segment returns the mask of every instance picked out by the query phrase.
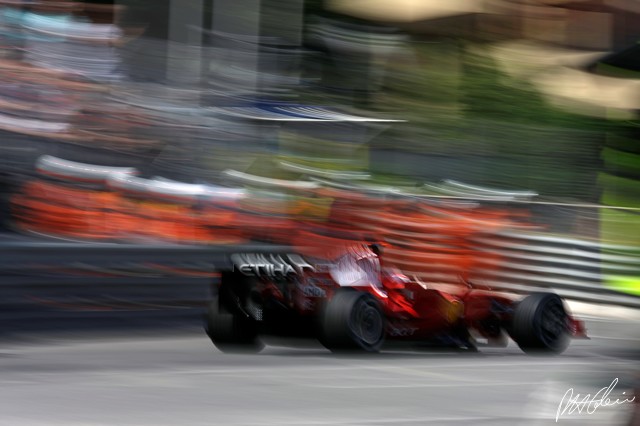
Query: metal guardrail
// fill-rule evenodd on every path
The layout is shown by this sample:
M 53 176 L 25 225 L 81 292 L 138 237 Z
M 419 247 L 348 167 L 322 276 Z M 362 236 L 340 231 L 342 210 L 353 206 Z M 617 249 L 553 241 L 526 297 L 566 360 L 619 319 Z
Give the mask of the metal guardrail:
M 72 267 L 81 264 L 90 264 L 96 267 L 109 267 L 117 265 L 121 267 L 128 264 L 150 262 L 160 262 L 170 265 L 181 266 L 186 262 L 210 265 L 211 270 L 218 270 L 230 267 L 229 255 L 235 252 L 266 253 L 282 253 L 291 252 L 289 247 L 264 244 L 225 245 L 210 246 L 204 245 L 153 244 L 137 244 L 62 242 L 46 242 L 34 240 L 28 241 L 12 241 L 0 243 L 0 279 L 3 271 L 23 265 L 52 265 L 58 267 Z
M 156 283 L 160 287 L 188 281 L 203 283 L 211 282 L 203 276 L 182 276 L 178 270 L 184 269 L 203 273 L 230 268 L 229 255 L 235 252 L 262 253 L 291 253 L 291 247 L 260 244 L 217 246 L 197 246 L 162 244 L 124 244 L 102 243 L 46 242 L 33 239 L 0 242 L 0 286 L 40 285 L 49 284 L 80 285 L 93 282 L 98 287 L 121 281 L 133 286 L 153 287 Z M 631 251 L 631 247 L 604 245 L 591 241 L 532 233 L 503 233 L 498 235 L 475 238 L 479 261 L 471 276 L 480 284 L 488 285 L 495 289 L 523 293 L 551 290 L 566 298 L 595 303 L 608 303 L 640 309 L 640 297 L 617 292 L 603 285 L 607 275 L 640 276 L 640 258 Z M 87 272 L 87 277 L 65 275 L 64 268 Z M 176 268 L 179 272 L 157 270 L 156 265 Z M 179 295 L 179 285 L 175 284 L 175 295 Z M 52 268 L 61 272 L 57 275 Z M 92 273 L 98 274 L 92 279 Z
M 84 319 L 99 318 L 128 321 L 134 317 L 148 322 L 156 315 L 170 325 L 180 318 L 188 319 L 187 323 L 196 324 L 211 296 L 211 286 L 218 272 L 231 267 L 230 255 L 237 252 L 258 253 L 292 253 L 287 247 L 264 244 L 253 244 L 218 246 L 163 244 L 129 244 L 52 241 L 0 233 L 0 332 L 20 328 L 25 321 L 38 328 L 63 324 L 62 320 L 67 319 L 71 328 L 80 325 Z
M 640 276 L 640 259 L 638 248 L 603 244 L 591 241 L 533 233 L 518 233 L 512 232 L 490 237 L 480 237 L 475 240 L 479 252 L 490 254 L 485 260 L 481 260 L 478 269 L 474 271 L 478 281 L 497 289 L 526 293 L 544 290 L 552 290 L 566 298 L 595 303 L 609 303 L 624 306 L 640 308 L 640 297 L 625 294 L 606 287 L 603 283 L 609 275 Z

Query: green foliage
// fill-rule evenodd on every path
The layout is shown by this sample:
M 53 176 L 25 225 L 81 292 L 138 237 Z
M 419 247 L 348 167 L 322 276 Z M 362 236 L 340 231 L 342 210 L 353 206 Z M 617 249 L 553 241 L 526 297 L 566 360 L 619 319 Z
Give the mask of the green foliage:
M 562 110 L 549 104 L 531 83 L 516 79 L 499 70 L 496 63 L 489 56 L 470 52 L 466 52 L 463 56 L 463 67 L 462 80 L 460 88 L 463 95 L 462 101 L 465 106 L 465 114 L 470 117 L 481 117 L 513 123 L 531 124 L 585 130 L 604 131 L 609 130 L 617 125 L 602 119 L 588 117 Z
M 469 182 L 507 188 L 530 188 L 545 196 L 559 197 L 594 201 L 598 201 L 597 173 L 602 167 L 601 152 L 607 135 L 624 135 L 630 124 L 585 116 L 554 107 L 538 92 L 533 84 L 510 76 L 501 70 L 489 54 L 485 54 L 481 45 L 464 44 L 455 40 L 445 40 L 441 43 L 422 43 L 414 45 L 415 60 L 392 64 L 390 82 L 387 86 L 383 105 L 406 111 L 407 125 L 397 126 L 387 137 L 376 142 L 376 146 L 405 150 L 425 155 L 425 165 L 444 156 L 462 159 L 470 165 L 464 170 L 453 170 L 452 173 Z

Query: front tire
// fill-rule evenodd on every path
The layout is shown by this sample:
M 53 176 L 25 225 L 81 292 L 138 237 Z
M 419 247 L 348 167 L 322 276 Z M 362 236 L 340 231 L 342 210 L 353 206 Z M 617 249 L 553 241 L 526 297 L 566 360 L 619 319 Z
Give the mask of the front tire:
M 569 317 L 565 309 L 563 301 L 558 295 L 551 293 L 535 293 L 528 296 L 517 305 L 509 332 L 512 338 L 524 352 L 532 354 L 559 354 L 567 348 L 569 341 Z
M 377 301 L 371 294 L 355 291 L 343 291 L 336 293 L 326 306 L 321 321 L 321 343 L 333 352 L 352 351 L 378 352 L 384 343 L 385 327 L 385 317 Z

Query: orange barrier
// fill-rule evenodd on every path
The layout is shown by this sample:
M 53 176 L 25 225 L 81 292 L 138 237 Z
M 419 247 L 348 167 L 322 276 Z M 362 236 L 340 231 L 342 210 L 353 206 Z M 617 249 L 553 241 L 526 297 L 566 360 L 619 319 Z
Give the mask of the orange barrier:
M 236 216 L 234 212 L 221 209 L 207 208 L 200 210 L 189 205 L 167 202 L 144 200 L 138 200 L 122 197 L 120 201 L 121 212 L 125 213 L 123 228 L 127 234 L 122 231 L 121 236 L 126 239 L 139 237 L 165 241 L 210 244 L 225 244 L 240 243 L 247 240 L 243 231 L 235 226 Z
M 526 221 L 526 215 L 515 215 L 505 210 L 429 204 L 415 199 L 388 199 L 331 188 L 320 188 L 309 198 L 273 199 L 263 196 L 246 199 L 224 198 L 202 202 L 197 196 L 169 199 L 170 194 L 133 194 L 117 188 L 106 190 L 106 186 L 83 187 L 76 178 L 70 177 L 64 182 L 37 180 L 24 185 L 22 193 L 11 198 L 17 223 L 24 228 L 50 234 L 102 240 L 126 240 L 147 239 L 184 243 L 211 244 L 235 244 L 252 240 L 292 246 L 304 255 L 319 259 L 332 260 L 350 246 L 367 241 L 386 241 L 388 246 L 381 260 L 429 281 L 460 282 L 460 276 L 465 280 L 473 278 L 475 270 L 481 267 L 485 275 L 492 270 L 498 271 L 501 266 L 499 254 L 481 250 L 477 245 L 477 237 L 495 235 L 501 230 Z
M 303 255 L 319 259 L 328 260 L 333 260 L 345 251 L 345 249 L 353 245 L 358 242 L 350 239 L 331 237 L 318 234 L 303 230 L 299 230 L 292 239 L 292 245 Z
M 234 224 L 237 228 L 243 230 L 248 237 L 253 240 L 277 244 L 290 244 L 291 240 L 297 233 L 295 222 L 287 216 L 277 216 L 261 215 L 244 212 L 238 214 Z
M 63 235 L 81 238 L 94 239 L 102 239 L 109 238 L 111 233 L 109 228 L 110 218 L 110 213 L 102 210 L 87 210 L 48 202 L 24 195 L 17 195 L 12 197 L 12 205 L 17 224 L 25 229 L 55 235 Z
M 388 243 L 382 258 L 383 263 L 394 266 L 428 281 L 462 284 L 472 279 L 481 267 L 485 277 L 488 269 L 498 271 L 501 267 L 501 259 L 498 254 L 485 251 L 478 247 L 477 237 L 495 235 L 502 230 L 525 223 L 529 216 L 521 211 L 514 214 L 510 211 L 497 208 L 470 208 L 465 206 L 444 204 L 434 205 L 414 199 L 385 199 L 378 197 L 369 197 L 363 194 L 353 194 L 343 190 L 323 188 L 317 191 L 324 197 L 334 196 L 334 200 L 328 221 L 323 224 L 300 223 L 302 227 L 292 244 L 307 255 L 330 260 L 335 252 L 357 242 L 376 240 Z
M 233 244 L 247 241 L 246 232 L 238 226 L 238 214 L 230 210 L 206 206 L 198 208 L 189 205 L 157 201 L 131 199 L 113 192 L 75 187 L 62 183 L 56 183 L 45 181 L 32 181 L 24 185 L 22 194 L 17 195 L 12 198 L 14 217 L 18 225 L 24 229 L 48 234 L 95 240 L 128 240 L 141 238 L 165 241 L 210 244 Z

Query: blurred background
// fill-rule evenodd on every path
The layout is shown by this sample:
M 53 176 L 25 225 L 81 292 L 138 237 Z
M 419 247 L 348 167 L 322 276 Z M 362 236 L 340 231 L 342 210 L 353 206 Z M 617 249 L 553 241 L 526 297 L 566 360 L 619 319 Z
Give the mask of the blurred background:
M 194 326 L 209 295 L 209 287 L 231 251 L 287 247 L 319 259 L 330 249 L 356 241 L 377 240 L 387 243 L 386 260 L 410 274 L 454 292 L 462 277 L 502 291 L 523 293 L 549 288 L 567 298 L 578 315 L 600 317 L 615 313 L 618 323 L 594 327 L 636 349 L 640 289 L 640 1 L 630 0 L 395 0 L 116 0 L 94 1 L 0 0 L 0 336 L 26 331 L 112 328 Z
M 460 274 L 515 292 L 550 287 L 577 299 L 638 307 L 640 272 L 640 150 L 636 141 L 638 129 L 640 6 L 634 1 L 452 1 L 445 5 L 428 1 L 345 1 L 227 0 L 74 2 L 13 0 L 0 2 L 0 131 L 2 135 L 0 169 L 2 198 L 3 282 L 10 283 L 97 278 L 209 277 L 217 256 L 240 244 L 314 246 L 314 250 L 339 243 L 374 238 L 390 243 L 389 259 L 406 271 L 432 281 L 457 284 Z

